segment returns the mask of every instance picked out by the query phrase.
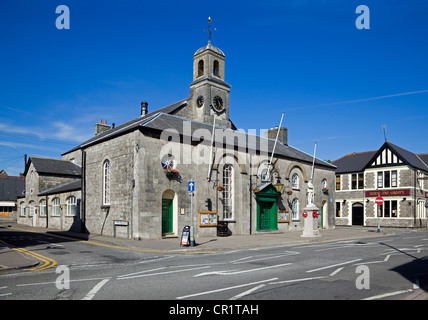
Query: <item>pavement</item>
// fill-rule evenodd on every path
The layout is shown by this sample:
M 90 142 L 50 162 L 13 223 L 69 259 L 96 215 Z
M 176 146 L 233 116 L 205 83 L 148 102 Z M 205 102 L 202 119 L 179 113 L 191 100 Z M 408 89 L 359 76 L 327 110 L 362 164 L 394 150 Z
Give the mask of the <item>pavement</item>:
M 0 233 L 2 228 L 12 228 L 16 230 L 39 233 L 61 238 L 71 238 L 75 240 L 91 243 L 129 250 L 136 250 L 150 252 L 189 253 L 203 253 L 238 250 L 290 246 L 360 239 L 399 234 L 412 229 L 401 229 L 385 228 L 377 232 L 376 228 L 360 227 L 337 227 L 333 229 L 321 229 L 318 237 L 302 237 L 302 231 L 284 232 L 261 232 L 251 235 L 235 235 L 223 237 L 195 237 L 195 246 L 180 246 L 180 237 L 171 237 L 154 240 L 134 240 L 110 237 L 97 234 L 87 234 L 23 225 L 13 222 L 0 220 Z M 0 240 L 0 274 L 5 271 L 31 268 L 38 265 L 40 261 L 23 252 L 17 250 Z M 412 300 L 428 300 L 428 293 L 420 288 L 405 298 Z

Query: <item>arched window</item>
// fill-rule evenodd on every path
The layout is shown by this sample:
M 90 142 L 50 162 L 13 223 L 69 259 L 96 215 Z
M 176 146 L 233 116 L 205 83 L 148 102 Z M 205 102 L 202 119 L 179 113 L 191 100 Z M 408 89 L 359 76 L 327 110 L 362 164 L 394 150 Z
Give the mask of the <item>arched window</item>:
M 39 204 L 40 216 L 46 216 L 47 212 L 46 209 L 46 199 L 42 199 Z
M 215 59 L 213 66 L 213 75 L 219 77 L 219 62 L 216 60 Z
M 29 214 L 30 218 L 31 217 L 35 214 L 35 203 L 34 201 L 30 201 L 29 204 L 30 209 Z
M 201 59 L 198 63 L 198 77 L 202 76 L 204 73 L 204 61 L 202 60 Z
M 103 205 L 109 205 L 110 203 L 110 190 L 111 168 L 110 161 L 108 160 L 106 160 L 103 165 Z
M 61 215 L 60 200 L 59 198 L 54 198 L 52 201 L 52 216 L 59 216 Z
M 68 197 L 66 202 L 67 208 L 67 216 L 75 216 L 76 214 L 76 197 L 72 196 Z
M 25 217 L 26 215 L 26 206 L 24 202 L 21 202 L 20 207 L 21 205 L 21 216 Z
M 299 220 L 299 202 L 297 198 L 294 198 L 292 202 L 292 220 Z
M 292 189 L 299 189 L 299 177 L 297 173 L 294 173 L 292 176 Z
M 225 164 L 223 170 L 223 188 L 224 186 L 223 193 L 223 216 L 224 220 L 233 220 L 234 216 L 233 212 L 234 200 L 233 194 L 234 192 L 234 177 L 233 166 L 230 164 Z

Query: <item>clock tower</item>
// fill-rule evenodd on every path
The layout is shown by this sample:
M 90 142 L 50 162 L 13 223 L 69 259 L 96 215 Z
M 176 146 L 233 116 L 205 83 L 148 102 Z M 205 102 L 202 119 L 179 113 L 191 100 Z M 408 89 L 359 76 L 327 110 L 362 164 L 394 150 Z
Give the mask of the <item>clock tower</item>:
M 201 48 L 194 53 L 193 72 L 193 81 L 190 86 L 190 93 L 189 100 L 193 113 L 193 119 L 202 122 L 212 124 L 215 116 L 216 118 L 216 126 L 227 128 L 231 128 L 231 123 L 229 120 L 229 99 L 230 85 L 225 82 L 225 54 L 219 49 L 211 44 L 211 32 L 210 28 L 211 20 L 209 17 L 209 40 L 207 45 Z

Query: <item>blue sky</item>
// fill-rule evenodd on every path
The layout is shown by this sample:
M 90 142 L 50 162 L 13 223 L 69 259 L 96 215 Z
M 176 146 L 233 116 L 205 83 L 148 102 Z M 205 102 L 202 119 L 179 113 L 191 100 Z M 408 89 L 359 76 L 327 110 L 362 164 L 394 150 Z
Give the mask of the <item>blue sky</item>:
M 207 18 L 211 15 L 214 32 L 212 42 L 226 54 L 226 81 L 231 85 L 230 102 L 230 117 L 239 128 L 260 130 L 277 126 L 284 111 L 283 123 L 289 130 L 289 144 L 311 154 L 317 141 L 317 158 L 334 160 L 348 153 L 378 149 L 384 142 L 382 126 L 386 125 L 388 141 L 415 153 L 428 153 L 427 135 L 428 131 L 428 0 L 326 1 L 172 1 L 2 0 L 0 6 L 0 165 L 11 176 L 24 171 L 24 155 L 58 158 L 65 152 L 94 135 L 95 123 L 102 119 L 118 125 L 139 116 L 141 100 L 147 100 L 152 111 L 188 97 L 192 75 L 193 53 L 207 43 Z M 58 16 L 54 11 L 58 5 L 67 5 L 70 10 L 70 30 L 58 30 L 54 24 Z M 355 11 L 360 4 L 370 8 L 370 29 L 357 30 L 355 22 L 359 15 Z

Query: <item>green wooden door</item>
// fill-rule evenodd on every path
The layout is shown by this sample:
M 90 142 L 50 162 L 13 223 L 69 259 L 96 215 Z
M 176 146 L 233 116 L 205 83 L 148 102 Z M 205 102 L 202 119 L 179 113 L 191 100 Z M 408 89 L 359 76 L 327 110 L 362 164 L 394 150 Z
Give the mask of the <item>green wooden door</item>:
M 268 202 L 262 201 L 264 202 L 260 202 L 260 230 L 271 230 L 272 210 L 273 202 Z
M 172 200 L 168 199 L 162 199 L 162 233 L 172 233 L 173 231 L 173 219 Z

